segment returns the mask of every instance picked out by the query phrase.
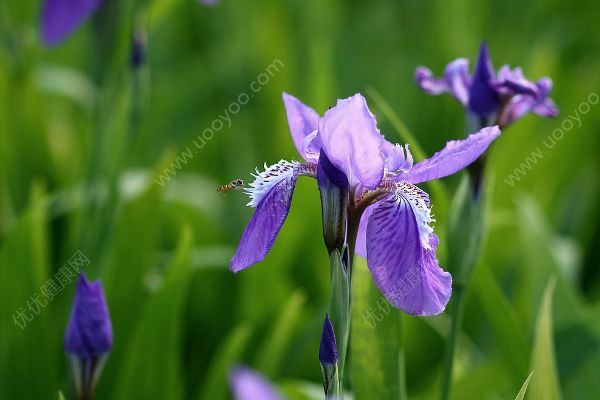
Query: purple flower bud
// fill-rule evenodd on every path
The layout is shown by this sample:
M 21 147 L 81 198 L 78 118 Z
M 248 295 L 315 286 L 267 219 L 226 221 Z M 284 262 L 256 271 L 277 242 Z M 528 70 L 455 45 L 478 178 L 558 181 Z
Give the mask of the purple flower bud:
M 112 346 L 112 328 L 108 310 L 101 283 L 101 281 L 89 282 L 86 276 L 82 273 L 77 284 L 77 287 L 70 318 L 65 334 L 64 343 L 67 353 L 74 354 L 82 358 L 90 358 L 97 357 L 109 352 Z
M 85 274 L 81 273 L 77 286 L 69 322 L 66 329 L 64 340 L 64 345 L 69 358 L 77 398 L 83 399 L 90 398 L 99 379 L 103 366 L 112 347 L 112 328 L 106 301 L 100 281 L 90 282 L 86 278 Z
M 336 344 L 336 340 L 333 327 L 328 314 L 327 313 L 324 321 L 319 352 L 319 359 L 321 364 L 326 365 L 332 365 L 336 364 L 338 360 L 338 356 Z

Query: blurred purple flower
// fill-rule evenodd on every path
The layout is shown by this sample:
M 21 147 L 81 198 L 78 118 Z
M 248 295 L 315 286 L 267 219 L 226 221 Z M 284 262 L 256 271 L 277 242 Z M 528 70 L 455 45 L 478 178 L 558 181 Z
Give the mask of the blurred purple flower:
M 360 219 L 356 248 L 357 253 L 367 258 L 368 265 L 376 284 L 390 303 L 408 313 L 416 315 L 434 315 L 444 310 L 451 293 L 451 276 L 440 268 L 436 259 L 437 237 L 433 232 L 429 198 L 416 184 L 450 175 L 462 169 L 477 159 L 500 133 L 498 127 L 485 128 L 463 140 L 449 142 L 445 148 L 432 157 L 413 166 L 413 159 L 408 147 L 390 143 L 381 135 L 363 97 L 359 94 L 337 102 L 322 118 L 313 110 L 288 94 L 283 95 L 293 141 L 304 162 L 282 160 L 255 175 L 255 179 L 246 190 L 251 199 L 248 205 L 257 208 L 230 263 L 230 270 L 237 272 L 263 260 L 273 244 L 288 214 L 297 178 L 302 175 L 316 177 L 320 155 L 324 154 L 334 167 L 345 175 L 350 198 L 348 214 Z
M 541 116 L 552 117 L 558 115 L 558 109 L 554 102 L 549 98 L 552 87 L 552 81 L 546 77 L 540 79 L 534 83 L 525 78 L 520 68 L 511 69 L 508 65 L 501 67 L 496 77 L 485 41 L 481 47 L 474 73 L 471 77 L 468 72 L 468 60 L 463 58 L 458 59 L 447 65 L 442 78 L 435 78 L 428 68 L 421 66 L 416 69 L 414 78 L 418 86 L 427 93 L 434 95 L 449 93 L 459 101 L 473 114 L 486 121 L 495 116 L 500 127 L 506 126 L 530 111 Z
M 240 366 L 234 368 L 229 375 L 229 382 L 235 400 L 282 400 L 284 399 L 272 385 L 261 375 L 244 366 Z
M 54 46 L 58 44 L 69 36 L 93 14 L 101 5 L 104 0 L 44 0 L 41 17 L 41 36 L 44 44 L 49 47 Z M 209 6 L 216 6 L 219 0 L 199 0 L 199 2 Z
M 43 6 L 41 21 L 42 39 L 47 46 L 52 46 L 57 44 L 70 35 L 94 13 L 102 3 L 102 0 L 45 0 Z
M 70 318 L 65 333 L 64 344 L 71 366 L 73 379 L 78 398 L 90 398 L 98 381 L 106 359 L 112 347 L 112 328 L 107 305 L 100 280 L 90 283 L 82 272 L 78 281 Z

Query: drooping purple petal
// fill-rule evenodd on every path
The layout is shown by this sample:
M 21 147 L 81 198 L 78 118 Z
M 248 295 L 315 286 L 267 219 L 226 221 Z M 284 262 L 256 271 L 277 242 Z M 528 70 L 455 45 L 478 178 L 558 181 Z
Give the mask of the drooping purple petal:
M 471 134 L 465 139 L 461 140 L 449 141 L 442 150 L 437 152 L 430 158 L 420 162 L 407 172 L 397 175 L 393 180 L 404 181 L 415 184 L 431 180 L 445 177 L 455 173 L 464 168 L 473 162 L 482 154 L 483 154 L 492 141 L 500 135 L 500 131 L 498 126 L 484 128 L 476 133 Z
M 296 98 L 286 93 L 283 93 L 283 99 L 287 114 L 288 123 L 293 141 L 299 153 L 306 161 L 313 160 L 317 160 L 319 155 L 318 151 L 320 146 L 318 143 L 319 138 L 315 136 L 318 128 L 319 116 L 317 112 L 304 104 Z M 317 148 L 313 148 L 316 144 Z
M 426 316 L 439 314 L 443 311 L 451 295 L 452 276 L 440 268 L 436 259 L 437 237 L 432 231 L 424 232 L 423 224 L 429 216 L 429 212 L 425 211 L 423 199 L 419 200 L 419 194 L 407 190 L 388 195 L 376 205 L 368 222 L 366 239 L 367 243 L 367 259 L 368 265 L 377 286 L 391 304 L 409 314 Z M 424 244 L 424 233 L 429 243 Z
M 468 60 L 463 58 L 459 58 L 448 64 L 445 69 L 443 78 L 435 78 L 429 69 L 421 66 L 416 68 L 414 79 L 419 88 L 428 93 L 433 95 L 437 95 L 445 93 L 449 93 L 464 105 L 468 104 L 470 80 L 468 72 Z
M 477 115 L 484 118 L 492 114 L 497 111 L 499 104 L 499 100 L 495 85 L 495 80 L 493 67 L 489 55 L 486 43 L 484 41 L 481 46 L 475 70 L 471 79 L 471 84 L 469 90 L 468 108 Z
M 269 167 L 262 173 L 257 173 L 255 181 L 251 183 L 247 191 L 251 198 L 249 205 L 257 208 L 245 230 L 235 253 L 230 263 L 230 271 L 237 272 L 246 268 L 264 259 L 274 242 L 288 214 L 298 174 L 298 164 L 281 160 L 280 162 Z
M 81 273 L 78 281 L 70 318 L 65 332 L 64 343 L 66 352 L 77 356 L 83 359 L 97 358 L 109 352 L 112 347 L 112 327 L 108 310 L 102 286 L 100 281 L 89 282 L 85 274 Z
M 518 67 L 513 70 L 512 71 L 508 65 L 503 65 L 498 72 L 497 83 L 496 87 L 498 92 L 501 94 L 511 96 L 518 94 L 527 94 L 536 97 L 537 91 L 536 85 L 530 81 L 526 79 L 520 67 Z
M 323 326 L 321 339 L 319 351 L 319 360 L 321 364 L 327 364 L 331 365 L 335 364 L 338 360 L 338 355 L 337 350 L 336 339 L 333 326 L 329 317 L 326 313 L 326 315 Z
M 319 122 L 319 132 L 322 148 L 331 162 L 335 166 L 347 176 L 351 187 L 361 185 L 366 188 L 373 189 L 381 182 L 384 172 L 385 159 L 382 153 L 383 139 L 376 125 L 376 120 L 369 110 L 365 99 L 359 93 L 347 99 L 337 101 L 336 106 L 327 111 L 325 115 Z
M 418 87 L 422 90 L 429 94 L 433 95 L 437 95 L 447 93 L 448 87 L 444 79 L 439 79 L 434 77 L 432 72 L 429 68 L 422 66 L 418 66 L 415 71 L 414 80 Z
M 505 107 L 504 111 L 500 117 L 499 123 L 503 126 L 507 126 L 520 118 L 526 114 L 532 112 L 538 115 L 546 117 L 554 117 L 558 115 L 559 111 L 557 106 L 549 97 L 552 87 L 552 82 L 550 78 L 545 77 L 538 80 L 535 84 L 535 95 L 522 94 L 513 96 Z
M 231 370 L 229 376 L 229 383 L 235 400 L 283 400 L 282 395 L 260 374 L 246 367 L 240 366 Z
M 41 21 L 42 39 L 47 46 L 52 46 L 57 44 L 74 32 L 81 24 L 85 22 L 90 15 L 95 12 L 102 2 L 102 0 L 45 0 L 42 12 Z

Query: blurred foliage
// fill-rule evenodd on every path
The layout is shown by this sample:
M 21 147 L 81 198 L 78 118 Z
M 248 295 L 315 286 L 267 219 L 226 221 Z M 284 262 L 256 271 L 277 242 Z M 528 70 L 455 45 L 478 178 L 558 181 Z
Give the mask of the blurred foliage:
M 453 395 L 455 399 L 513 398 L 533 368 L 527 398 L 540 392 L 537 367 L 555 353 L 557 388 L 566 399 L 600 399 L 600 274 L 598 269 L 600 228 L 599 153 L 600 105 L 590 103 L 589 96 L 600 91 L 600 41 L 596 21 L 600 6 L 591 0 L 572 3 L 555 0 L 520 2 L 460 0 L 456 1 L 224 0 L 214 9 L 192 0 L 105 1 L 105 7 L 64 43 L 53 49 L 43 48 L 38 36 L 40 1 L 7 0 L 0 5 L 0 399 L 55 399 L 59 390 L 72 398 L 61 337 L 69 314 L 74 285 L 69 283 L 23 330 L 14 325 L 13 315 L 79 249 L 91 260 L 85 273 L 103 280 L 113 320 L 115 344 L 99 387 L 99 398 L 227 399 L 226 373 L 232 363 L 243 362 L 263 372 L 293 398 L 319 398 L 320 374 L 317 355 L 321 324 L 328 305 L 329 279 L 327 254 L 321 242 L 320 207 L 315 181 L 300 180 L 289 217 L 267 260 L 234 276 L 226 267 L 251 212 L 240 192 L 217 196 L 214 188 L 235 178 L 248 179 L 255 166 L 298 157 L 289 136 L 280 93 L 290 92 L 322 112 L 338 98 L 364 92 L 387 139 L 401 141 L 408 128 L 425 154 L 431 154 L 465 131 L 461 106 L 448 96 L 430 97 L 416 90 L 411 75 L 419 63 L 440 73 L 447 62 L 460 56 L 474 59 L 481 39 L 487 39 L 495 65 L 521 65 L 528 77 L 552 76 L 555 86 L 553 96 L 563 112 L 554 120 L 528 116 L 506 130 L 491 149 L 488 182 L 493 185 L 489 233 L 484 253 L 466 298 L 465 323 L 458 346 Z M 448 317 L 416 318 L 395 311 L 381 328 L 393 333 L 401 317 L 409 398 L 436 399 Z M 441 241 L 440 262 L 445 266 L 444 223 L 448 218 L 447 196 L 455 191 L 461 176 L 454 176 L 430 188 Z M 562 124 L 564 135 L 513 187 L 504 180 Z M 133 31 L 144 33 L 147 61 L 139 71 L 129 67 Z M 198 150 L 164 186 L 155 182 L 188 149 Z M 244 92 L 252 97 L 219 130 L 217 122 Z M 250 86 L 277 59 L 282 64 L 255 93 Z M 216 131 L 200 150 L 192 143 L 210 127 Z M 552 275 L 557 280 L 552 301 L 543 293 Z M 582 124 L 566 131 L 564 121 L 578 114 Z

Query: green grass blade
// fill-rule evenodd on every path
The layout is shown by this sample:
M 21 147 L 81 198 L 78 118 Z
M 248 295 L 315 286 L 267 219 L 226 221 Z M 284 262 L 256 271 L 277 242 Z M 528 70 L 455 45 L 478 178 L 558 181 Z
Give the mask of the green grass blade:
M 525 395 L 527 391 L 528 386 L 531 378 L 533 374 L 533 371 L 532 371 L 527 378 L 523 384 L 516 397 L 515 400 L 523 400 Z
M 534 337 L 532 360 L 531 361 L 531 369 L 536 372 L 531 385 L 531 399 L 536 400 L 556 400 L 561 399 L 560 387 L 556 365 L 554 350 L 553 328 L 552 315 L 552 298 L 556 282 L 555 278 L 551 278 L 545 290 L 538 315 Z

